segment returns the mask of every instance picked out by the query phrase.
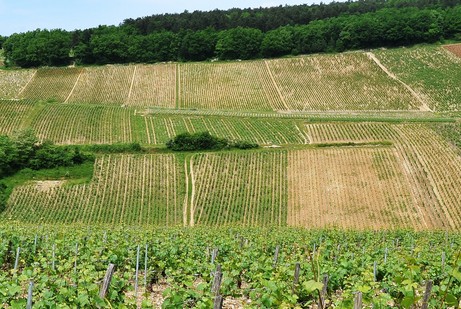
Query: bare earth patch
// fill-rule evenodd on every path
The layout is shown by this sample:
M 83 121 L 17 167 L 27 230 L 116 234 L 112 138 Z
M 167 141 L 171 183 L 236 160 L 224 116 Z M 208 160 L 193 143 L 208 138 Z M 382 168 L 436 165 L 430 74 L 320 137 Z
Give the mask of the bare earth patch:
M 452 53 L 457 56 L 461 58 L 461 44 L 452 44 L 450 45 L 445 45 L 444 48 Z
M 57 188 L 61 187 L 64 182 L 65 181 L 57 180 L 52 180 L 54 181 L 49 180 L 47 181 L 36 181 L 35 183 L 35 187 L 38 191 L 43 192 L 48 192 L 55 188 Z

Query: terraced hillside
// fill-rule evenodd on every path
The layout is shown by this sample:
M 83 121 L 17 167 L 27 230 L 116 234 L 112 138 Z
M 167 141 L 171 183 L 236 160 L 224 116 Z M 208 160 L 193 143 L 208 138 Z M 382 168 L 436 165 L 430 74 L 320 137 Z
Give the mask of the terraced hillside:
M 154 107 L 184 109 L 244 111 L 308 111 L 425 110 L 448 111 L 459 110 L 460 99 L 459 76 L 461 59 L 445 49 L 452 49 L 456 52 L 457 45 L 451 45 L 444 48 L 437 46 L 423 46 L 366 52 L 354 52 L 332 55 L 318 55 L 256 61 L 141 65 L 118 65 L 82 68 L 43 68 L 36 70 L 0 71 L 0 98 L 17 98 L 75 103 L 133 106 L 139 108 Z
M 459 206 L 461 158 L 458 151 L 434 131 L 430 124 L 336 123 L 306 124 L 308 137 L 314 143 L 284 150 L 262 150 L 243 153 L 237 152 L 176 155 L 124 155 L 100 157 L 96 162 L 94 178 L 90 184 L 68 186 L 58 183 L 45 190 L 37 183 L 17 187 L 10 198 L 5 216 L 31 222 L 35 220 L 69 222 L 138 223 L 164 225 L 178 224 L 191 225 L 211 225 L 236 224 L 266 226 L 276 225 L 281 226 L 288 225 L 308 227 L 331 227 L 361 229 L 376 228 L 448 229 L 457 230 L 461 223 L 461 210 Z M 361 128 L 365 134 L 357 136 L 356 129 Z M 143 214 L 145 208 L 152 216 Z
M 25 71 L 0 71 L 1 96 L 5 97 L 0 103 L 0 134 L 11 134 L 20 129 L 33 128 L 40 140 L 48 139 L 63 145 L 109 144 L 139 142 L 145 147 L 145 154 L 97 154 L 92 181 L 73 185 L 65 179 L 46 179 L 42 182 L 34 181 L 15 187 L 1 217 L 29 222 L 85 223 L 205 226 L 234 225 L 261 226 L 337 227 L 346 229 L 395 228 L 458 230 L 461 225 L 460 188 L 461 153 L 459 149 L 459 108 L 461 89 L 457 83 L 460 61 L 454 54 L 440 46 L 424 46 L 402 49 L 358 52 L 336 55 L 319 55 L 257 61 L 111 66 L 84 68 L 43 68 Z M 250 151 L 233 151 L 194 153 L 172 153 L 160 148 L 178 133 L 203 131 L 233 140 L 244 140 L 257 143 L 266 148 Z

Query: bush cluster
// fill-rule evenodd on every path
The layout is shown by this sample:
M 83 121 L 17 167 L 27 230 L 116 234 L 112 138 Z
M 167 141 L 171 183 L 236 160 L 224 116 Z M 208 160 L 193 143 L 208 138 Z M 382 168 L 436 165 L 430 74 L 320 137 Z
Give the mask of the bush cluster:
M 93 156 L 81 152 L 78 147 L 62 146 L 57 146 L 48 140 L 40 142 L 31 130 L 25 130 L 11 137 L 5 136 L 0 136 L 0 178 L 12 175 L 22 169 L 29 168 L 34 170 L 54 168 L 56 167 L 77 165 L 89 160 L 93 160 Z
M 94 156 L 81 152 L 78 147 L 62 146 L 57 146 L 48 140 L 40 142 L 32 130 L 25 130 L 18 133 L 11 137 L 5 136 L 0 136 L 0 179 L 13 175 L 21 170 L 28 169 L 36 170 L 70 166 L 81 164 L 85 162 L 94 160 Z M 4 210 L 11 190 L 5 182 L 0 182 L 0 212 Z
M 206 150 L 216 150 L 236 148 L 241 149 L 247 149 L 258 148 L 260 145 L 246 141 L 232 141 L 225 138 L 220 138 L 212 135 L 208 132 L 199 132 L 191 134 L 186 132 L 179 134 L 172 139 L 169 140 L 166 144 L 167 148 L 176 151 L 183 151 Z
M 133 142 L 132 143 L 128 143 L 126 144 L 122 143 L 112 144 L 96 144 L 88 146 L 85 147 L 85 150 L 88 150 L 92 152 L 111 153 L 124 153 L 143 152 L 144 150 L 139 142 Z

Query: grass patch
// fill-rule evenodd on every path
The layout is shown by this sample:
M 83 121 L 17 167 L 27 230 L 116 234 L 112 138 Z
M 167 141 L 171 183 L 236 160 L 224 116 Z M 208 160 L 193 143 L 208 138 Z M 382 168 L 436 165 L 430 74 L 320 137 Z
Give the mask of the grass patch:
M 66 167 L 59 167 L 51 169 L 32 170 L 28 168 L 21 170 L 13 175 L 5 178 L 0 181 L 0 185 L 5 186 L 4 190 L 0 191 L 0 199 L 6 202 L 11 194 L 15 187 L 25 184 L 31 181 L 60 180 L 65 181 L 65 185 L 71 185 L 87 183 L 91 181 L 93 174 L 94 166 L 94 162 L 86 162 L 82 164 Z M 2 203 L 0 203 L 0 211 L 2 211 Z
M 390 141 L 375 141 L 373 142 L 347 142 L 329 143 L 325 143 L 311 144 L 311 146 L 315 148 L 334 147 L 345 147 L 366 146 L 391 146 L 394 144 Z
M 31 170 L 33 169 L 24 169 L 11 176 L 5 178 L 1 181 L 9 187 L 13 187 L 24 184 L 29 181 L 50 180 L 65 180 L 69 182 L 80 183 L 87 183 L 91 181 L 93 175 L 94 163 L 92 162 L 86 162 L 82 164 L 66 167 L 59 167 L 51 169 Z

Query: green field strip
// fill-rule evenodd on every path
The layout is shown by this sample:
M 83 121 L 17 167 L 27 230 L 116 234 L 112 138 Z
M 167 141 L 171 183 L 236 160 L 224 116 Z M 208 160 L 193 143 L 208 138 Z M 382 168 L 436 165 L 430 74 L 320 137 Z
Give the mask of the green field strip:
M 432 110 L 439 111 L 461 111 L 461 58 L 457 57 L 438 45 L 424 45 L 407 48 L 401 48 L 375 51 L 376 56 L 381 62 L 386 67 L 401 80 L 414 89 L 429 106 Z

